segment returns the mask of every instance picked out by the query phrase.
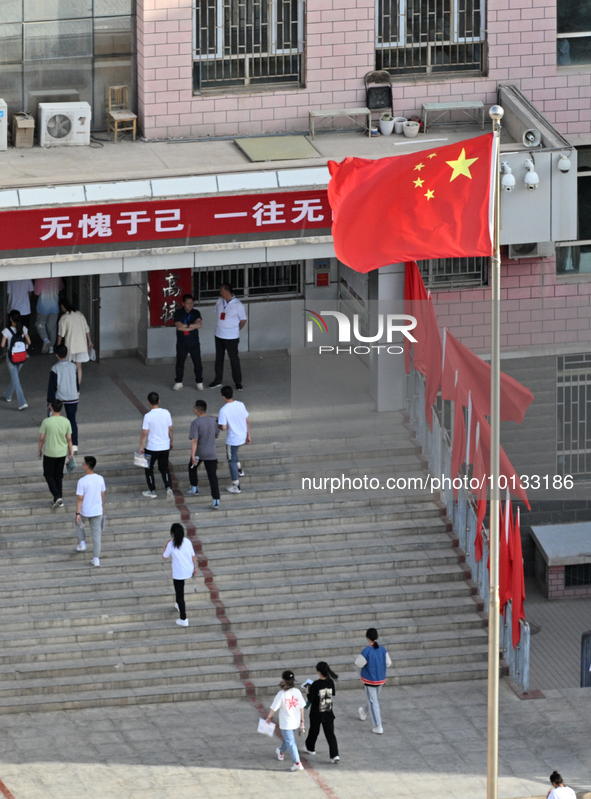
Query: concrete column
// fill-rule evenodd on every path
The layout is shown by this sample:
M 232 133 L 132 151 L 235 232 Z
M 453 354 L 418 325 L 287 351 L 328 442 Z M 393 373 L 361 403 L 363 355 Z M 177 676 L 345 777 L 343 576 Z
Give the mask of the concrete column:
M 377 412 L 391 411 L 404 409 L 406 405 L 404 355 L 389 354 L 384 351 L 379 352 L 372 350 L 370 357 L 370 394 L 375 401 Z M 400 263 L 383 267 L 371 274 L 370 279 L 370 325 L 372 332 L 378 329 L 378 314 L 384 314 L 384 322 L 387 314 L 404 314 L 404 289 L 405 267 L 404 263 Z M 403 345 L 403 334 L 396 334 L 391 344 Z M 387 343 L 384 335 L 382 342 Z

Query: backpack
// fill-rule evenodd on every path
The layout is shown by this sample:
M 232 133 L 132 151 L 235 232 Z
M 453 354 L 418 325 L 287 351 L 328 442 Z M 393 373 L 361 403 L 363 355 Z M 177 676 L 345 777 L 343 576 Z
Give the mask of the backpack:
M 14 332 L 11 338 L 8 348 L 8 357 L 13 364 L 23 363 L 26 359 L 26 352 L 27 346 L 23 334 L 21 334 Z

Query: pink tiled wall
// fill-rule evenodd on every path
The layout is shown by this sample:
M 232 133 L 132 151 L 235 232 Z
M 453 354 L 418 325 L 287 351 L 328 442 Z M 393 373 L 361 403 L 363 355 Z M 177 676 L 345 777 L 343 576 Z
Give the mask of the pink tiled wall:
M 308 109 L 364 105 L 363 76 L 374 67 L 374 0 L 308 0 L 306 40 L 306 88 L 294 90 L 200 97 L 192 95 L 192 0 L 138 0 L 138 84 L 141 127 L 146 138 L 213 136 L 306 130 L 308 125 Z M 588 68 L 556 70 L 556 19 L 555 0 L 491 0 L 488 5 L 489 74 L 487 78 L 454 79 L 437 82 L 416 79 L 394 85 L 395 113 L 407 116 L 419 113 L 424 101 L 479 99 L 486 103 L 494 103 L 498 82 L 516 83 L 563 134 L 580 135 L 591 131 L 591 72 Z
M 582 352 L 591 349 L 591 282 L 557 283 L 555 259 L 550 258 L 539 261 L 524 259 L 517 261 L 504 260 L 502 264 L 501 289 L 501 347 L 506 351 L 545 345 L 580 344 Z M 451 291 L 434 291 L 433 296 L 440 329 L 446 327 L 467 346 L 476 351 L 487 351 L 491 348 L 489 336 L 491 288 Z

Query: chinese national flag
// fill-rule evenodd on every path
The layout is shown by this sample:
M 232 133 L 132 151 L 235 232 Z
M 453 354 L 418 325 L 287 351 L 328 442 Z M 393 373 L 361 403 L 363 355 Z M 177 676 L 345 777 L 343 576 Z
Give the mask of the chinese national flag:
M 350 157 L 340 163 L 329 161 L 330 180 L 327 193 L 333 213 L 332 232 L 336 254 L 340 261 L 357 271 L 364 273 L 389 264 L 433 258 L 487 256 L 492 254 L 491 228 L 493 133 L 454 144 L 410 154 L 373 160 Z

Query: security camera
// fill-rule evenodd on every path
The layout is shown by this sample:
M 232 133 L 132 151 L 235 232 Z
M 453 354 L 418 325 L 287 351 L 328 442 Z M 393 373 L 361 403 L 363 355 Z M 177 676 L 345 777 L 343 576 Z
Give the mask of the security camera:
M 525 163 L 526 173 L 524 181 L 526 186 L 527 190 L 532 191 L 537 189 L 539 184 L 539 176 L 535 171 L 535 167 L 534 163 L 532 159 L 526 159 Z
M 502 162 L 501 167 L 502 177 L 501 182 L 501 186 L 504 191 L 510 192 L 514 189 L 516 181 L 511 169 L 507 162 Z
M 571 161 L 566 154 L 563 153 L 559 155 L 558 168 L 561 172 L 566 173 L 571 169 Z

